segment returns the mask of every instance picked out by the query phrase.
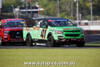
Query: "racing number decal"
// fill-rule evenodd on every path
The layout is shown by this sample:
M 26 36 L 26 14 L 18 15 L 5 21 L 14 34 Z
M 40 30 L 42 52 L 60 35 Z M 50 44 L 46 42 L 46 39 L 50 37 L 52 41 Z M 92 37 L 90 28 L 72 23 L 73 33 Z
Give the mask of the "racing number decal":
M 41 38 L 44 39 L 45 39 L 46 33 L 47 30 L 45 29 L 44 28 L 41 32 Z

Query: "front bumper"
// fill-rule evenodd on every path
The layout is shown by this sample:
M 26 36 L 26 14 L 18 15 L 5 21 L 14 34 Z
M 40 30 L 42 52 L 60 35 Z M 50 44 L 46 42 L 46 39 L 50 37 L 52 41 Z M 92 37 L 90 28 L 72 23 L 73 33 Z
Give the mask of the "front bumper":
M 3 42 L 24 42 L 24 39 L 4 39 Z
M 4 34 L 3 38 L 3 42 L 23 42 L 25 40 L 23 38 L 17 39 L 11 39 L 9 35 L 7 35 L 5 36 Z
M 65 43 L 70 42 L 76 42 L 85 41 L 85 39 L 83 38 L 70 38 L 68 39 L 61 37 L 59 38 L 57 38 L 59 39 L 55 41 L 58 42 L 67 42 Z
M 3 34 L 2 39 L 3 37 L 3 42 L 23 42 L 24 41 L 23 37 L 23 33 L 22 30 L 15 30 L 13 31 L 9 31 L 9 33 L 7 34 Z

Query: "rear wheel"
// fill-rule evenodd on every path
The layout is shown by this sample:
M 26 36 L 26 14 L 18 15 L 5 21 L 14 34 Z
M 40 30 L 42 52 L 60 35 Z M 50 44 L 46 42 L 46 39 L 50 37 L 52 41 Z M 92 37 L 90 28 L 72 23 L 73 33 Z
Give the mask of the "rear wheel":
M 54 36 L 50 36 L 48 37 L 47 46 L 52 47 L 56 46 L 55 45 L 55 41 L 53 37 Z
M 77 42 L 76 45 L 78 47 L 84 47 L 85 43 L 85 41 L 80 41 L 82 42 Z
M 32 46 L 32 41 L 31 36 L 28 35 L 26 41 L 26 45 L 28 46 Z

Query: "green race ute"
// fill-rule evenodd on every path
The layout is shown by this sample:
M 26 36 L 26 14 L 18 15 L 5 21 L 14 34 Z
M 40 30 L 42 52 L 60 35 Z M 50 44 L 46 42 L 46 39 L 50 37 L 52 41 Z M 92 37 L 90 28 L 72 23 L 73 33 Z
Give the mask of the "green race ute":
M 77 45 L 75 46 L 82 47 L 85 45 L 84 34 L 84 32 L 82 28 L 75 26 L 73 24 L 70 20 L 62 18 L 45 18 L 41 20 L 34 26 L 32 27 L 24 27 L 23 30 L 23 37 L 25 41 L 26 41 L 28 46 L 30 46 L 34 43 L 46 43 L 46 45 L 51 47 L 63 45 L 70 44 L 68 45 L 75 44 Z

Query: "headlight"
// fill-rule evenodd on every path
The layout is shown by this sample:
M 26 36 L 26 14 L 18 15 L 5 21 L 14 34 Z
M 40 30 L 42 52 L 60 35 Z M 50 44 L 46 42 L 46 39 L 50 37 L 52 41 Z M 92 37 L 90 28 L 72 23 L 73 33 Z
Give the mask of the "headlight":
M 4 31 L 4 35 L 7 35 L 9 32 L 10 31 Z
M 58 30 L 56 30 L 55 33 L 59 34 L 63 34 L 63 32 Z

